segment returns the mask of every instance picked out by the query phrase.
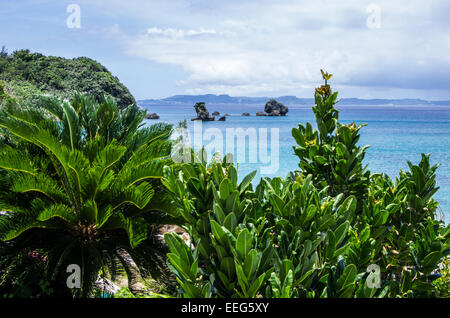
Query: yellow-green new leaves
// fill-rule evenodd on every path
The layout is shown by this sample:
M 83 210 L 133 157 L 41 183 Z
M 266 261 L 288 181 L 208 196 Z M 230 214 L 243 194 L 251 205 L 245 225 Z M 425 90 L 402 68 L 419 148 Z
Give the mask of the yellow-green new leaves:
M 326 72 L 321 69 L 320 71 L 322 75 L 323 79 L 327 81 L 327 80 L 332 79 L 330 78 L 334 75 L 327 73 L 329 72 Z

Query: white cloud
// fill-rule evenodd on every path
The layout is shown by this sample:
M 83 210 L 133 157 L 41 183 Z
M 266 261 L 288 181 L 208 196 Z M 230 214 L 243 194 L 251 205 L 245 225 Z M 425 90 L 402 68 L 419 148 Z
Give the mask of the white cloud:
M 201 28 L 197 30 L 187 30 L 170 28 L 162 29 L 156 27 L 152 27 L 148 29 L 147 30 L 147 34 L 152 35 L 158 35 L 170 37 L 174 39 L 178 39 L 186 37 L 202 35 L 209 34 L 214 34 L 218 33 L 214 30 L 210 29 L 205 29 Z
M 144 3 L 131 1 L 134 14 L 139 17 L 139 11 L 148 11 L 148 21 L 152 21 L 142 33 L 134 34 L 119 31 L 119 37 L 127 54 L 154 62 L 182 67 L 186 74 L 186 79 L 177 82 L 181 89 L 193 93 L 226 93 L 234 95 L 295 94 L 307 93 L 320 82 L 319 68 L 324 68 L 335 74 L 334 84 L 360 97 L 373 87 L 405 90 L 435 87 L 448 92 L 447 84 L 450 79 L 450 58 L 447 54 L 449 47 L 448 23 L 441 11 L 449 13 L 450 7 L 443 1 L 430 1 L 425 4 L 421 1 L 349 1 L 337 3 L 333 1 L 271 1 L 267 0 L 231 1 L 193 1 L 181 0 L 168 3 L 152 2 L 146 4 L 149 11 L 135 9 Z M 373 2 L 381 7 L 381 29 L 370 29 L 366 26 L 367 6 Z M 116 5 L 125 10 L 123 6 L 113 1 L 112 6 Z M 159 16 L 164 11 L 164 20 Z M 151 5 L 155 6 L 154 10 L 150 10 Z

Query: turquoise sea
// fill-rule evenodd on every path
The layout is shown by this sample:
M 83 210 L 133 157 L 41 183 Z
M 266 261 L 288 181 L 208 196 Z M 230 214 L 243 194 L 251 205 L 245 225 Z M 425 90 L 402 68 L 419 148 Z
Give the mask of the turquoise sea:
M 400 169 L 408 170 L 406 159 L 418 164 L 421 158 L 421 153 L 430 153 L 432 163 L 441 163 L 437 175 L 437 182 L 440 189 L 434 197 L 440 202 L 440 208 L 446 223 L 450 223 L 450 106 L 338 106 L 339 116 L 341 123 L 357 122 L 357 124 L 368 123 L 361 131 L 360 145 L 371 145 L 366 154 L 365 162 L 371 172 L 384 172 L 394 179 Z M 203 130 L 210 128 L 218 128 L 225 135 L 226 128 L 269 128 L 279 128 L 279 168 L 277 172 L 266 176 L 280 176 L 285 177 L 289 172 L 298 168 L 298 158 L 294 155 L 292 146 L 296 143 L 291 135 L 291 129 L 300 123 L 315 122 L 311 106 L 301 106 L 289 105 L 289 113 L 284 117 L 257 117 L 254 113 L 264 109 L 262 105 L 238 105 L 224 104 L 216 106 L 207 105 L 210 112 L 219 111 L 222 115 L 226 113 L 232 115 L 227 117 L 225 122 L 202 122 Z M 174 105 L 153 105 L 148 108 L 149 112 L 155 112 L 160 116 L 160 120 L 147 120 L 148 125 L 160 121 L 176 124 L 180 121 L 187 119 L 188 127 L 191 132 L 194 124 L 190 119 L 196 116 L 193 105 Z M 245 163 L 239 163 L 239 173 L 240 179 L 253 170 L 258 170 L 267 164 L 257 163 L 248 163 L 248 157 Z M 240 115 L 244 112 L 248 112 L 252 116 L 246 117 Z M 257 179 L 261 176 L 258 172 Z

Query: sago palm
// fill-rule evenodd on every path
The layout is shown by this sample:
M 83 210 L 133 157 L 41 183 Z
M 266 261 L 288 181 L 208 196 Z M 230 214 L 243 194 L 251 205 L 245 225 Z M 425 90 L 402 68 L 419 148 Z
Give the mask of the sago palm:
M 134 278 L 137 272 L 157 274 L 164 262 L 162 258 L 165 252 L 152 233 L 153 224 L 171 224 L 170 203 L 166 201 L 166 193 L 160 182 L 164 165 L 171 164 L 170 156 L 171 144 L 169 138 L 173 127 L 165 124 L 141 127 L 145 112 L 133 105 L 121 111 L 112 98 L 106 98 L 100 105 L 88 96 L 78 95 L 69 103 L 46 97 L 39 107 L 28 108 L 18 105 L 5 106 L 0 115 L 0 212 L 0 237 L 3 246 L 1 250 L 0 273 L 4 278 L 31 253 L 38 256 L 43 266 L 44 280 L 51 281 L 54 286 L 64 286 L 68 275 L 65 270 L 69 264 L 78 264 L 81 269 L 81 288 L 70 291 L 76 296 L 89 296 L 94 282 L 100 272 L 114 275 L 121 264 L 125 267 L 129 280 Z

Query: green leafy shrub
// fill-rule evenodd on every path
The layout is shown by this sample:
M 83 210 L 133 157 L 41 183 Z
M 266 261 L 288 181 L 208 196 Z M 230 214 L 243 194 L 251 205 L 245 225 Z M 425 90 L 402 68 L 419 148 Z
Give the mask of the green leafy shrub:
M 135 291 L 134 280 L 140 275 L 163 274 L 166 249 L 154 236 L 151 226 L 172 222 L 170 204 L 165 202 L 166 194 L 160 180 L 163 174 L 163 167 L 172 163 L 170 158 L 171 144 L 169 138 L 172 129 L 170 125 L 159 124 L 144 128 L 139 127 L 146 113 L 134 106 L 121 110 L 111 97 L 100 104 L 90 97 L 78 94 L 70 103 L 51 98 L 43 98 L 40 109 L 17 104 L 6 105 L 0 117 L 0 126 L 5 133 L 0 135 L 0 211 L 4 211 L 0 216 L 0 238 L 2 242 L 0 275 L 10 282 L 0 287 L 26 285 L 29 278 L 12 274 L 34 252 L 42 258 L 41 267 L 42 278 L 54 284 L 60 295 L 66 295 L 71 291 L 65 286 L 67 276 L 66 269 L 68 264 L 78 264 L 81 268 L 81 289 L 73 289 L 74 296 L 89 296 L 100 270 L 113 276 L 122 268 L 126 270 L 131 290 Z
M 352 264 L 347 266 L 342 258 L 349 246 L 345 244 L 356 207 L 356 199 L 352 196 L 342 201 L 342 194 L 337 198 L 330 198 L 325 191 L 319 192 L 314 186 L 310 175 L 306 181 L 301 179 L 284 181 L 280 178 L 265 180 L 253 191 L 251 181 L 255 174 L 248 175 L 241 183 L 237 183 L 236 171 L 231 164 L 213 162 L 208 166 L 200 162 L 165 169 L 164 184 L 173 194 L 178 213 L 183 216 L 185 227 L 189 233 L 193 244 L 189 246 L 176 234 L 166 234 L 165 238 L 170 250 L 168 257 L 168 265 L 176 275 L 184 297 L 280 297 L 351 296 L 358 284 L 362 284 L 365 277 L 360 277 L 356 283 L 356 266 Z
M 304 127 L 301 123 L 297 128 L 292 129 L 292 134 L 297 143 L 294 149 L 295 154 L 300 158 L 299 166 L 304 175 L 312 175 L 317 186 L 321 188 L 328 187 L 328 195 L 335 196 L 341 193 L 345 196 L 356 195 L 358 200 L 363 199 L 367 192 L 370 172 L 366 170 L 362 163 L 368 146 L 362 147 L 357 146 L 360 137 L 358 132 L 364 125 L 358 126 L 354 123 L 347 125 L 338 122 L 338 110 L 334 108 L 337 101 L 337 92 L 332 93 L 327 81 L 332 75 L 322 73 L 326 83 L 316 90 L 315 97 L 315 104 L 313 108 L 318 129 L 313 129 L 309 122 Z
M 196 246 L 194 250 L 190 250 L 180 238 L 173 234 L 166 234 L 165 238 L 171 252 L 168 256 L 169 265 L 177 277 L 186 295 L 197 297 L 216 295 L 223 297 L 255 297 L 258 291 L 269 273 L 273 249 L 269 242 L 269 230 L 264 230 L 264 218 L 256 204 L 257 199 L 252 190 L 251 182 L 255 173 L 250 174 L 238 185 L 236 169 L 229 163 L 214 162 L 208 167 L 199 158 L 194 158 L 198 163 L 184 164 L 180 167 L 166 167 L 163 184 L 173 193 L 178 212 L 184 219 L 184 224 Z M 198 277 L 203 277 L 199 283 Z
M 332 75 L 322 72 L 325 82 L 315 93 L 316 104 L 313 108 L 316 117 L 317 131 L 309 123 L 293 129 L 292 133 L 298 145 L 294 149 L 300 160 L 300 170 L 292 172 L 287 178 L 262 179 L 254 190 L 251 183 L 254 173 L 247 176 L 238 185 L 236 169 L 230 164 L 214 161 L 209 164 L 193 155 L 193 163 L 165 167 L 163 183 L 171 193 L 176 212 L 183 220 L 182 224 L 191 237 L 189 246 L 177 234 L 166 234 L 165 239 L 169 247 L 168 263 L 180 286 L 179 295 L 185 297 L 431 297 L 445 295 L 441 290 L 445 283 L 436 279 L 440 277 L 439 267 L 450 252 L 450 227 L 435 219 L 437 204 L 432 198 L 437 189 L 435 179 L 436 166 L 430 166 L 429 156 L 423 155 L 419 165 L 409 164 L 410 171 L 401 172 L 395 182 L 383 174 L 371 174 L 363 164 L 366 147 L 357 146 L 361 125 L 339 123 L 336 109 L 337 93 L 333 93 L 327 82 Z M 379 276 L 373 277 L 379 267 Z

